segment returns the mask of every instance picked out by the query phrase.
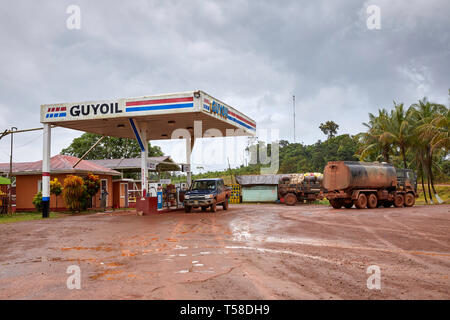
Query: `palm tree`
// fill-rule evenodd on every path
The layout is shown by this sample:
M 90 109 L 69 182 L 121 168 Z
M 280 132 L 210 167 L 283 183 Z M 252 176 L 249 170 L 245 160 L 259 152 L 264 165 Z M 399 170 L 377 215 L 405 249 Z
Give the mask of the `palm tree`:
M 410 145 L 411 139 L 411 128 L 409 120 L 409 112 L 404 110 L 404 106 L 403 103 L 397 105 L 394 100 L 394 109 L 390 113 L 389 117 L 386 119 L 386 125 L 380 139 L 386 143 L 390 143 L 394 147 L 398 148 L 398 150 L 401 156 L 404 168 L 407 168 L 407 163 L 406 152 Z
M 412 118 L 415 124 L 415 134 L 422 149 L 423 159 L 422 167 L 427 174 L 429 198 L 432 202 L 432 198 L 430 186 L 436 196 L 437 194 L 434 184 L 433 171 L 434 157 L 437 152 L 443 149 L 448 150 L 449 144 L 449 111 L 447 107 L 443 105 L 429 102 L 426 97 L 424 98 L 417 103 L 410 106 L 410 110 Z
M 389 116 L 388 112 L 384 109 L 379 109 L 378 116 L 376 116 L 369 112 L 369 123 L 363 123 L 369 130 L 361 135 L 362 148 L 357 152 L 361 160 L 365 159 L 371 155 L 376 155 L 377 161 L 380 154 L 384 162 L 390 162 L 390 156 L 392 152 L 392 147 L 389 136 L 384 134 L 387 130 L 389 126 Z

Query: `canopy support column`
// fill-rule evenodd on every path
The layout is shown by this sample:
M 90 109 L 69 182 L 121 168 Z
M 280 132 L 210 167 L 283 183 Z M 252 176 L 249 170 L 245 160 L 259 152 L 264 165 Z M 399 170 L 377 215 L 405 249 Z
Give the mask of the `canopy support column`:
M 42 174 L 42 218 L 49 218 L 50 202 L 50 165 L 51 143 L 51 124 L 44 124 L 43 129 L 43 151 Z
M 193 146 L 194 148 L 195 138 L 192 136 L 188 138 L 186 138 L 186 163 L 188 167 L 187 176 L 187 181 L 188 187 L 190 187 L 192 182 L 192 178 L 191 161 L 191 157 Z
M 144 144 L 144 149 L 141 153 L 141 180 L 142 198 L 145 198 L 147 196 L 148 180 L 148 165 L 147 167 L 148 159 L 148 148 L 147 131 L 146 133 L 147 127 L 147 123 L 141 123 L 140 126 L 140 135 Z

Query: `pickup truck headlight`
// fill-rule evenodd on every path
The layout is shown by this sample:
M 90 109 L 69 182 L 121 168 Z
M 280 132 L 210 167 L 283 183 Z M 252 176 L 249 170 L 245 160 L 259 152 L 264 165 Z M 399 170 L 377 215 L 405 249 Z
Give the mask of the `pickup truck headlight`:
M 188 199 L 190 198 L 190 195 L 184 195 L 186 196 L 183 198 Z
M 209 195 L 205 195 L 205 199 L 209 199 L 214 197 L 213 196 L 212 194 L 207 194 Z

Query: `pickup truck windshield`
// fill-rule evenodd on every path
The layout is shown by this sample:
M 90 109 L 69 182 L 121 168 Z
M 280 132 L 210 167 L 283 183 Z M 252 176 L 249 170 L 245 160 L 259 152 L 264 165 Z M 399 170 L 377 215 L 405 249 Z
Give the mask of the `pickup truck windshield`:
M 199 180 L 201 181 L 194 181 L 191 190 L 215 190 L 216 188 L 216 186 L 215 181 L 205 181 Z

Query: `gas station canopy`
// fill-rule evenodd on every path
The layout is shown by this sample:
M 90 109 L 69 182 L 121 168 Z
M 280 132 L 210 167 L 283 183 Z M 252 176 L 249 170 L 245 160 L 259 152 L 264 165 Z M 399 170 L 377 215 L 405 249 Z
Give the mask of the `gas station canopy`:
M 109 136 L 127 138 L 135 138 L 133 124 L 130 118 L 139 123 L 146 123 L 146 140 L 170 139 L 173 129 L 193 129 L 194 121 L 202 121 L 202 129 L 201 136 L 207 130 L 212 128 L 219 129 L 224 137 L 227 129 L 242 129 L 242 132 L 235 135 L 254 135 L 256 128 L 256 122 L 235 109 L 219 100 L 201 91 L 191 91 L 186 92 L 131 98 L 125 98 L 109 100 L 68 103 L 46 104 L 41 106 L 40 122 L 67 128 Z
M 256 131 L 256 122 L 235 109 L 219 100 L 199 90 L 186 92 L 131 98 L 126 98 L 98 101 L 50 104 L 41 105 L 40 114 L 40 120 L 43 125 L 42 195 L 42 203 L 43 217 L 49 217 L 50 180 L 51 128 L 57 126 L 108 136 L 124 138 L 136 138 L 141 150 L 141 173 L 142 203 L 147 203 L 148 177 L 148 141 L 153 140 L 174 139 L 184 138 L 186 142 L 186 165 L 184 170 L 187 174 L 187 185 L 191 184 L 191 174 L 190 164 L 191 152 L 196 138 L 203 137 L 208 130 L 215 129 L 208 132 L 208 137 L 233 136 L 253 136 Z

